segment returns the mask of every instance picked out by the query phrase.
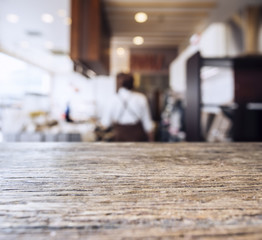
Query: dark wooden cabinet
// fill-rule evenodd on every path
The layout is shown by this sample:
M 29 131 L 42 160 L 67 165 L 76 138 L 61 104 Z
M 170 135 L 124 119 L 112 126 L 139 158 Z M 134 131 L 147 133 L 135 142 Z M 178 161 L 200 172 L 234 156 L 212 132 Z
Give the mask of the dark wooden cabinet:
M 70 57 L 74 62 L 75 66 L 75 70 L 78 71 L 84 75 L 88 76 L 92 73 L 100 74 L 108 74 L 109 70 L 109 50 L 110 32 L 106 22 L 106 17 L 103 11 L 102 4 L 100 0 L 71 0 L 71 14 L 72 18 L 71 35 L 71 44 Z

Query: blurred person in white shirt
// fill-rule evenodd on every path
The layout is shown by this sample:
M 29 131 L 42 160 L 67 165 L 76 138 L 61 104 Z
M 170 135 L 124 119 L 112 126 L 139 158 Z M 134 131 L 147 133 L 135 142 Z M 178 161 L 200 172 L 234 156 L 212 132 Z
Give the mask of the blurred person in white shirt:
M 133 85 L 134 79 L 131 74 L 119 73 L 117 76 L 117 83 L 119 87 L 116 95 L 115 95 L 111 105 L 107 110 L 101 121 L 102 125 L 107 128 L 113 125 L 114 133 L 114 141 L 126 141 L 130 142 L 143 141 L 153 141 L 153 133 L 154 125 L 152 120 L 148 103 L 147 98 L 143 94 L 133 91 Z

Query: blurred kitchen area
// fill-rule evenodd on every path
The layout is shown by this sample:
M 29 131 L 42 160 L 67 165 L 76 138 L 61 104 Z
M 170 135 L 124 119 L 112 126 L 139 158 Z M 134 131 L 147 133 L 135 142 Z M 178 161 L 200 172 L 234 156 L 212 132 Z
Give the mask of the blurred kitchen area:
M 236 141 L 262 141 L 262 0 L 81 0 L 0 0 L 0 142 L 49 142 L 80 141 L 87 142 L 102 141 L 96 130 L 99 126 L 102 117 L 116 91 L 116 74 L 120 72 L 131 72 L 135 79 L 135 89 L 147 96 L 155 126 L 155 141 L 162 142 L 193 141 L 223 142 Z

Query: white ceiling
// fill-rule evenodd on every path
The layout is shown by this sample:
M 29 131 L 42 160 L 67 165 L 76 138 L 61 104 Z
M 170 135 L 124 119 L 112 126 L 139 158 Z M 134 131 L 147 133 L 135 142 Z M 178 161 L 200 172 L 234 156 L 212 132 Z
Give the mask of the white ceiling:
M 63 53 L 69 53 L 70 37 L 70 27 L 64 23 L 66 17 L 70 16 L 70 0 L 0 0 L 0 50 L 14 56 L 19 58 L 52 72 L 62 71 L 66 66 L 71 67 L 68 56 L 62 55 L 52 54 L 52 49 Z M 47 13 L 52 15 L 54 19 L 52 23 L 44 23 L 41 19 L 42 14 L 46 14 Z M 10 23 L 7 19 L 8 14 L 14 14 L 18 16 L 18 23 Z M 61 8 L 65 11 L 65 17 L 58 17 L 58 12 Z
M 191 36 L 196 33 L 201 33 L 211 22 L 225 21 L 240 9 L 249 4 L 261 4 L 262 0 L 160 0 L 102 0 L 105 6 L 106 11 L 111 28 L 113 37 L 113 43 L 127 47 L 133 47 L 132 40 L 133 36 L 140 36 L 144 37 L 144 43 L 142 47 L 153 46 L 163 47 L 168 46 L 179 46 L 181 50 L 188 45 Z M 148 14 L 148 21 L 144 23 L 136 23 L 134 19 L 135 13 L 141 11 Z
M 239 9 L 248 4 L 257 3 L 261 4 L 261 0 L 158 0 L 102 0 L 108 17 L 110 27 L 112 31 L 112 42 L 125 47 L 133 47 L 132 38 L 137 35 L 143 36 L 145 40 L 143 47 L 152 46 L 178 46 L 183 47 L 189 44 L 189 39 L 195 32 L 200 32 L 209 24 L 214 21 L 222 21 L 226 19 Z M 46 69 L 50 71 L 62 71 L 71 67 L 69 59 L 67 55 L 60 55 L 54 54 L 48 49 L 46 45 L 51 45 L 52 49 L 64 53 L 68 53 L 70 45 L 70 26 L 64 25 L 64 18 L 70 16 L 70 0 L 0 0 L 0 50 L 9 54 L 25 60 Z M 148 21 L 142 24 L 134 22 L 134 14 L 139 11 L 143 11 L 148 13 Z M 53 23 L 43 23 L 40 16 L 45 13 L 51 14 L 54 18 Z M 15 14 L 20 18 L 17 23 L 9 23 L 6 18 L 8 14 Z M 57 11 L 60 9 L 64 9 L 66 13 L 66 17 L 59 17 Z
M 127 45 L 131 43 L 134 36 L 141 36 L 145 39 L 144 46 L 177 46 L 183 43 L 184 41 L 189 39 L 191 35 L 197 31 L 200 26 L 204 24 L 205 20 L 208 18 L 210 13 L 214 10 L 217 5 L 216 0 L 207 0 L 203 1 L 195 0 L 171 0 L 173 1 L 167 0 L 158 1 L 152 0 L 104 0 L 105 7 L 108 17 L 114 38 L 123 44 Z M 148 20 L 144 23 L 136 23 L 133 16 L 138 12 L 144 12 L 148 14 Z

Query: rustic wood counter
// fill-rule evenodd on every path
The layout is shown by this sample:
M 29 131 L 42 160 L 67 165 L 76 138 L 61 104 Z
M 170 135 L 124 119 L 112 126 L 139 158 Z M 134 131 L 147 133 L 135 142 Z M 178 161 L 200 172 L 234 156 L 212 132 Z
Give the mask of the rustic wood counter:
M 91 144 L 77 143 L 12 143 L 14 144 L 0 144 L 0 239 L 46 239 L 172 239 L 262 239 L 262 143 L 241 143 L 221 144 L 189 143 L 175 144 L 95 143 Z

